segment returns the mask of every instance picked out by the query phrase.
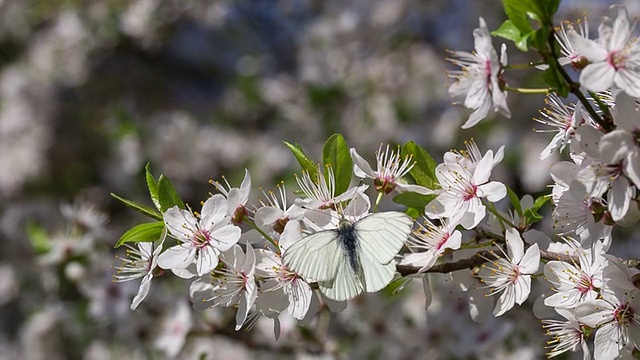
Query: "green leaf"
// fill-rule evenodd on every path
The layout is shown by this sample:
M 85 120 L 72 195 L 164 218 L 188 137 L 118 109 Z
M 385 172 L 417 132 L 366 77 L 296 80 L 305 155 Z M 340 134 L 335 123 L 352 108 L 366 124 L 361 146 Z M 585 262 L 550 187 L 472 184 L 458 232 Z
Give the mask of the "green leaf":
M 411 170 L 410 173 L 417 185 L 420 185 L 431 189 L 435 188 L 437 184 L 435 174 L 435 170 L 437 163 L 427 151 L 411 140 L 403 145 L 401 150 L 402 156 L 411 156 L 415 162 L 415 164 Z
M 522 206 L 519 198 L 512 189 L 508 186 L 507 187 L 507 194 L 510 201 L 519 216 L 523 216 Z
M 432 201 L 435 197 L 435 195 L 424 195 L 413 192 L 405 192 L 397 195 L 392 199 L 396 203 L 407 206 L 409 208 L 417 209 L 423 212 L 427 204 Z
M 505 39 L 513 41 L 517 48 L 523 52 L 527 52 L 529 48 L 529 44 L 531 37 L 535 35 L 537 31 L 535 30 L 531 30 L 525 33 L 521 32 L 514 24 L 511 20 L 506 20 L 500 27 L 500 28 L 490 33 L 495 36 L 501 37 Z
M 146 180 L 150 195 L 152 201 L 156 208 L 157 209 L 161 211 L 160 200 L 159 202 L 158 191 L 158 184 L 152 174 L 150 170 L 150 165 L 148 162 L 145 168 L 146 176 Z
M 136 242 L 153 242 L 159 240 L 162 235 L 164 228 L 164 222 L 162 221 L 151 223 L 146 223 L 138 225 L 132 228 L 123 234 L 117 243 L 116 242 L 115 249 L 125 243 Z
M 26 233 L 28 238 L 30 242 L 37 254 L 45 254 L 49 252 L 52 246 L 49 240 L 49 236 L 45 229 L 40 225 L 33 221 L 29 221 L 26 225 Z
M 318 169 L 317 164 L 310 160 L 306 155 L 302 149 L 297 143 L 295 145 L 284 141 L 284 143 L 290 150 L 296 158 L 300 164 L 302 168 L 302 170 L 308 172 L 310 178 L 314 180 L 317 179 L 318 173 Z
M 527 225 L 531 225 L 543 219 L 543 217 L 539 214 L 531 209 L 526 209 L 524 212 L 524 217 L 526 220 Z
M 491 32 L 492 36 L 497 36 L 514 42 L 518 41 L 521 37 L 521 33 L 519 29 L 515 26 L 511 20 L 507 20 L 501 24 L 501 25 L 498 29 Z
M 539 196 L 535 201 L 533 207 L 525 210 L 524 212 L 524 216 L 526 220 L 528 225 L 531 225 L 543 219 L 543 217 L 538 212 L 540 208 L 550 200 L 550 196 Z
M 537 211 L 545 204 L 551 199 L 551 197 L 546 195 L 545 195 L 538 197 L 534 202 L 534 204 L 532 208 L 533 209 L 536 211 Z
M 157 220 L 163 220 L 162 214 L 154 209 L 149 207 L 130 200 L 125 199 L 111 192 L 111 196 L 125 204 L 127 206 L 147 216 Z
M 347 190 L 351 181 L 353 170 L 353 164 L 348 147 L 344 138 L 341 134 L 333 134 L 326 141 L 323 148 L 323 162 L 325 166 L 331 166 L 333 169 L 335 177 L 335 194 L 336 196 L 341 194 Z
M 185 209 L 186 207 L 180 196 L 177 193 L 173 185 L 169 179 L 163 175 L 160 175 L 158 182 L 158 200 L 160 204 L 160 211 L 163 213 L 170 208 L 177 205 L 180 209 Z
M 507 17 L 520 32 L 521 34 L 525 34 L 529 33 L 533 30 L 530 23 L 527 15 L 531 10 L 531 4 L 532 0 L 503 0 L 503 6 Z

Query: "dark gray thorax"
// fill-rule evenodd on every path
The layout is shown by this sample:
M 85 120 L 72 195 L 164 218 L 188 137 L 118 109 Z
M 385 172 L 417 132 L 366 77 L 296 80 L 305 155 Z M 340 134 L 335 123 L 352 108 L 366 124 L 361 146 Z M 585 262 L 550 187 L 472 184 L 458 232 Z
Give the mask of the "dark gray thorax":
M 357 254 L 359 246 L 357 234 L 354 227 L 350 222 L 346 220 L 342 220 L 339 225 L 337 230 L 340 244 L 344 250 L 347 260 L 354 273 L 359 274 L 359 259 Z

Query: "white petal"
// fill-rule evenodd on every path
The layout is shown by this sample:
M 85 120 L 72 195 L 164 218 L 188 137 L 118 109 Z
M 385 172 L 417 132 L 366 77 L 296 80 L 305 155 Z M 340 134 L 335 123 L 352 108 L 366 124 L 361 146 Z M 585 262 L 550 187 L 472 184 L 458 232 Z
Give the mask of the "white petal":
M 533 274 L 537 272 L 539 268 L 540 262 L 540 252 L 537 244 L 534 244 L 528 248 L 519 264 L 522 274 Z
M 228 207 L 227 200 L 222 194 L 215 194 L 208 199 L 203 206 L 201 213 L 201 218 L 200 222 L 201 228 L 209 231 L 213 228 L 215 224 L 221 223 L 227 214 Z
M 163 219 L 171 235 L 182 241 L 189 241 L 192 235 L 197 229 L 198 221 L 191 212 L 181 209 L 175 206 L 166 211 L 163 215 Z
M 213 231 L 210 235 L 212 239 L 210 244 L 214 247 L 218 249 L 223 252 L 228 250 L 234 245 L 238 242 L 241 236 L 241 230 L 239 227 L 232 225 L 227 225 Z
M 531 277 L 528 275 L 521 275 L 517 279 L 513 286 L 515 290 L 515 302 L 520 305 L 527 299 L 530 293 L 531 285 Z
M 601 154 L 603 162 L 612 164 L 618 162 L 628 155 L 629 151 L 634 147 L 634 140 L 632 134 L 625 130 L 618 129 L 604 135 L 602 137 L 599 143 L 599 150 Z
M 633 150 L 628 156 L 626 165 L 624 170 L 625 170 L 628 176 L 633 182 L 636 186 L 640 187 L 640 151 L 637 149 Z
M 627 213 L 631 204 L 631 200 L 635 193 L 635 187 L 629 185 L 628 181 L 624 178 L 619 177 L 612 181 L 611 188 L 608 194 L 607 202 L 609 211 L 613 220 L 618 221 L 622 219 Z
M 211 246 L 206 246 L 198 250 L 196 264 L 196 269 L 198 276 L 202 276 L 216 268 L 218 264 L 218 257 L 220 253 L 219 251 Z
M 616 73 L 614 68 L 606 62 L 588 64 L 581 72 L 579 80 L 582 85 L 589 90 L 596 92 L 604 91 L 610 88 L 613 84 L 615 73 Z
M 613 306 L 604 300 L 590 300 L 578 305 L 575 310 L 576 319 L 580 322 L 592 327 L 596 327 L 602 324 L 613 320 Z
M 355 148 L 351 148 L 350 153 L 352 160 L 354 164 L 354 173 L 357 177 L 362 178 L 372 178 L 372 179 L 376 177 L 375 173 L 367 161 L 358 154 Z
M 295 318 L 299 320 L 304 319 L 310 307 L 313 295 L 313 292 L 310 286 L 305 282 L 299 279 L 292 283 L 288 292 L 289 294 L 289 301 L 288 312 Z
M 483 195 L 480 197 L 486 197 L 490 202 L 496 202 L 504 198 L 507 194 L 506 186 L 501 183 L 496 181 L 492 181 L 479 187 L 479 192 Z
M 518 231 L 512 228 L 506 229 L 506 235 L 505 235 L 507 247 L 507 252 L 509 256 L 511 261 L 515 264 L 519 264 L 524 254 L 524 244 Z
M 150 289 L 151 280 L 153 276 L 151 272 L 150 272 L 144 276 L 140 285 L 138 292 L 134 298 L 133 297 L 132 303 L 130 307 L 131 310 L 135 310 L 138 306 L 147 296 Z
M 196 249 L 188 245 L 182 244 L 181 245 L 177 245 L 170 248 L 161 253 L 158 258 L 158 266 L 164 269 L 172 269 L 177 268 L 182 269 L 186 268 L 193 263 L 196 255 Z

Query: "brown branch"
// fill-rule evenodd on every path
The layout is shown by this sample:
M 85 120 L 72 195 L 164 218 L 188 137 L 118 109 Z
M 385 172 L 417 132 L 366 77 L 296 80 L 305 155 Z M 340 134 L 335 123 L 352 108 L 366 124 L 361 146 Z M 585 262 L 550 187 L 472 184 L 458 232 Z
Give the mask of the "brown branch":
M 458 260 L 458 261 L 451 262 L 435 265 L 423 272 L 424 273 L 448 273 L 465 269 L 471 269 L 493 259 L 497 259 L 498 257 L 494 252 L 485 250 L 479 252 L 470 258 Z M 564 253 L 557 253 L 544 250 L 540 250 L 541 259 L 550 261 L 554 260 L 566 262 L 578 265 L 579 263 L 579 259 Z M 396 268 L 402 277 L 417 274 L 421 271 L 419 267 L 404 265 L 397 265 Z

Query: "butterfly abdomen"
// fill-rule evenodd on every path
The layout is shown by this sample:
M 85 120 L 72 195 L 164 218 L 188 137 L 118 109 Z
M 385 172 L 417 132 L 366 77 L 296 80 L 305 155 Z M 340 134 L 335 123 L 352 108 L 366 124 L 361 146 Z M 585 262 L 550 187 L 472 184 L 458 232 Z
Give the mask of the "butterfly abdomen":
M 349 221 L 343 220 L 339 225 L 338 230 L 338 236 L 340 244 L 345 251 L 345 255 L 350 266 L 356 275 L 359 273 L 359 261 L 357 253 L 359 245 L 357 235 L 353 225 Z

